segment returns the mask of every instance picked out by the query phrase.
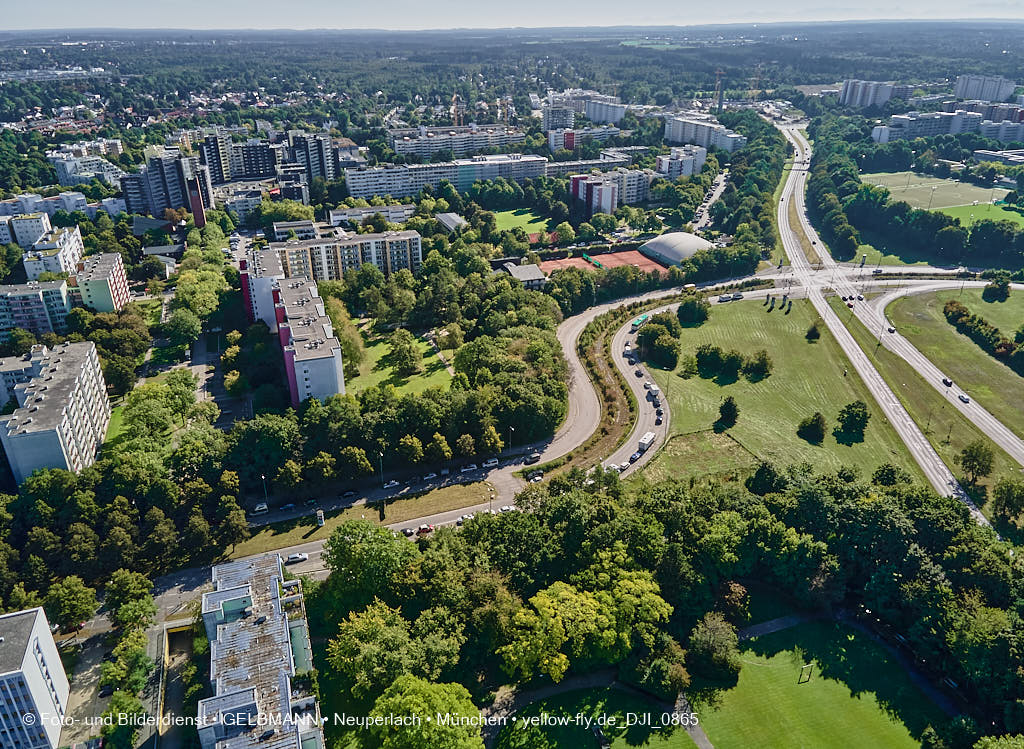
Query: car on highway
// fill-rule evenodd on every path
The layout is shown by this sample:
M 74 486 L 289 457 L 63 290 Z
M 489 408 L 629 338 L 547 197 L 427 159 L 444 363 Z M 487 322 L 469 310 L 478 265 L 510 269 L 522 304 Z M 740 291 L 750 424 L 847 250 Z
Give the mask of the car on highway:
M 865 298 L 862 293 L 857 295 L 857 300 L 862 301 L 865 299 Z
M 643 370 L 639 368 L 635 370 L 635 376 L 639 377 L 643 377 L 644 375 Z
M 883 273 L 883 269 L 877 268 L 872 270 L 872 274 L 875 275 L 880 275 Z
M 286 558 L 285 563 L 288 564 L 293 564 L 308 561 L 309 557 L 308 553 L 293 553 Z
M 532 452 L 524 461 L 525 464 L 529 465 L 537 463 L 541 460 L 541 454 L 538 452 Z
M 470 463 L 460 469 L 460 473 L 466 473 L 478 470 L 478 465 L 474 463 Z
M 970 403 L 970 399 L 966 394 L 960 393 L 958 397 L 960 401 L 966 404 Z
M 641 456 L 641 453 L 638 451 L 632 454 L 629 459 L 629 462 L 632 463 L 636 462 Z
M 942 383 L 947 387 L 951 387 L 953 385 L 953 381 L 949 378 L 947 377 L 943 377 L 942 379 Z
M 403 534 L 408 537 L 412 537 L 415 533 L 415 529 L 411 527 L 407 527 L 407 528 L 402 529 Z
M 485 468 L 491 468 L 499 466 L 499 460 L 496 458 L 491 458 L 484 461 L 481 465 Z
M 438 478 L 437 474 L 433 472 L 432 472 L 425 474 L 423 478 L 424 481 L 430 481 L 434 480 Z
M 426 535 L 434 531 L 435 527 L 431 524 L 423 524 L 418 527 L 416 531 L 417 535 Z
M 383 489 L 390 489 L 399 486 L 399 482 L 396 480 L 391 480 L 384 484 Z
M 341 497 L 347 499 L 356 496 L 357 492 L 351 489 L 347 490 L 341 494 Z
M 734 300 L 739 300 L 744 298 L 744 295 L 740 292 L 737 292 L 733 293 L 731 298 Z
M 720 295 L 718 300 L 720 303 L 732 301 L 732 296 L 728 294 L 723 294 L 721 295 Z
M 889 325 L 887 329 L 888 333 L 894 333 L 897 331 L 896 330 L 895 326 Z
M 655 422 L 655 425 L 659 426 L 663 424 L 663 418 L 661 415 L 657 415 Z

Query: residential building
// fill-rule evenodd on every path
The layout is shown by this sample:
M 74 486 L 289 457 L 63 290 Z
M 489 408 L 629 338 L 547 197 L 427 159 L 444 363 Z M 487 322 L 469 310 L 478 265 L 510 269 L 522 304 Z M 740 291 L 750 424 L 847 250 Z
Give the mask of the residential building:
M 545 132 L 556 129 L 570 129 L 574 127 L 575 121 L 575 112 L 571 107 L 565 106 L 559 106 L 545 105 L 542 109 L 542 128 Z
M 620 103 L 620 99 L 615 96 L 606 95 L 596 91 L 575 88 L 577 89 L 567 89 L 561 92 L 549 90 L 546 98 L 548 105 L 572 109 L 576 113 L 585 114 L 587 104 L 593 102 L 612 105 Z
M 70 144 L 62 144 L 55 149 L 53 153 L 65 153 L 75 157 L 98 156 L 119 155 L 124 152 L 122 141 L 118 139 L 111 139 L 102 138 L 91 141 L 82 141 Z
M 94 179 L 98 179 L 110 185 L 117 186 L 126 173 L 119 167 L 101 156 L 74 156 L 68 153 L 60 152 L 48 152 L 47 157 L 56 170 L 58 181 L 61 186 L 66 186 L 84 183 L 89 183 Z
M 435 214 L 434 217 L 442 226 L 448 235 L 459 229 L 469 224 L 463 217 L 456 213 L 452 212 L 441 213 Z
M 340 226 L 349 222 L 360 224 L 366 217 L 371 217 L 379 213 L 390 223 L 401 223 L 406 221 L 414 215 L 416 210 L 416 204 L 400 204 L 402 205 L 375 206 L 333 209 L 329 211 L 329 223 L 333 226 Z
M 979 124 L 978 133 L 984 137 L 993 139 L 1003 143 L 1011 143 L 1024 142 L 1024 122 L 1012 121 L 995 122 L 986 120 Z
M 46 213 L 32 213 L 19 215 L 9 219 L 10 233 L 12 240 L 24 248 L 30 247 L 37 241 L 52 231 L 52 228 L 49 217 Z
M 591 99 L 587 101 L 585 105 L 585 114 L 590 121 L 596 124 L 613 124 L 617 125 L 623 118 L 627 110 L 627 106 L 616 102 L 612 102 Z
M 66 332 L 66 318 L 72 307 L 70 295 L 66 280 L 52 281 L 33 281 L 23 284 L 0 285 L 0 339 L 6 340 L 11 330 L 15 328 L 22 328 L 36 335 L 41 335 L 48 332 L 62 333 Z
M 30 250 L 23 255 L 22 261 L 28 279 L 35 280 L 44 272 L 72 274 L 84 252 L 84 245 L 78 225 L 71 227 L 62 227 L 49 231 L 33 243 Z
M 491 148 L 503 148 L 525 140 L 525 132 L 502 125 L 490 125 L 480 126 L 472 124 L 467 126 L 406 128 L 389 130 L 389 142 L 393 150 L 400 155 L 414 155 L 427 159 L 437 153 L 449 152 L 456 158 Z
M 212 573 L 214 591 L 202 594 L 201 611 L 210 648 L 210 683 L 215 694 L 199 702 L 197 729 L 202 749 L 324 749 L 319 709 L 314 693 L 295 677 L 312 669 L 312 653 L 303 600 L 302 582 L 298 579 L 286 579 L 280 555 L 273 553 L 214 566 Z
M 574 174 L 587 173 L 593 170 L 608 171 L 620 167 L 628 166 L 631 161 L 629 156 L 621 155 L 616 152 L 604 151 L 599 159 L 556 162 L 548 162 L 545 169 L 545 175 L 549 177 L 560 177 Z
M 523 284 L 524 287 L 531 290 L 541 290 L 546 283 L 547 278 L 538 264 L 530 264 L 518 265 L 512 262 L 507 262 L 502 264 L 500 271 L 505 273 Z
M 69 289 L 73 301 L 89 308 L 96 312 L 115 312 L 121 310 L 130 300 L 127 277 L 121 253 L 105 253 L 86 257 L 78 263 L 78 268 L 72 279 L 72 285 Z
M 208 169 L 211 183 L 215 185 L 229 182 L 232 178 L 231 164 L 232 148 L 231 137 L 225 133 L 219 132 L 205 137 L 199 145 L 199 152 L 201 161 Z
M 128 212 L 148 214 L 161 219 L 166 210 L 186 208 L 192 212 L 197 226 L 205 226 L 205 208 L 213 205 L 213 189 L 208 167 L 199 163 L 198 157 L 183 156 L 176 148 L 155 147 L 148 150 L 147 164 L 135 174 L 128 174 L 121 181 Z
M 82 193 L 75 191 L 64 191 L 55 196 L 43 198 L 34 194 L 27 194 L 0 201 L 0 217 L 6 217 L 37 213 L 41 213 L 51 218 L 59 211 L 71 212 L 80 211 L 94 218 L 98 210 L 105 210 L 113 216 L 125 210 L 123 200 L 116 198 L 108 198 L 99 203 L 90 204 Z
M 275 240 L 280 242 L 290 238 L 301 240 L 314 239 L 318 237 L 319 233 L 312 220 L 299 220 L 293 221 L 274 222 L 272 225 L 273 235 Z M 292 233 L 295 237 L 291 237 Z
M 287 277 L 278 252 L 274 250 L 252 250 L 247 257 L 240 260 L 240 281 L 246 314 L 250 324 L 262 320 L 272 332 L 277 327 L 274 292 L 281 282 Z
M 544 157 L 530 154 L 498 154 L 432 164 L 390 165 L 361 168 L 350 168 L 345 170 L 346 183 L 351 197 L 360 198 L 388 195 L 398 197 L 416 195 L 426 186 L 436 189 L 443 181 L 448 181 L 460 192 L 466 191 L 476 181 L 501 177 L 513 181 L 517 181 L 544 175 L 547 161 Z
M 959 110 L 981 114 L 983 119 L 998 122 L 1006 120 L 1017 122 L 1024 120 L 1024 108 L 1017 104 L 974 100 L 961 102 L 955 101 L 943 101 L 941 111 L 952 112 Z
M 707 152 L 705 147 L 693 145 L 688 145 L 680 147 L 672 148 L 668 155 L 659 155 L 656 160 L 656 171 L 670 180 L 683 176 L 691 176 L 700 172 L 706 160 Z
M 572 151 L 585 140 L 590 140 L 602 142 L 620 134 L 619 128 L 612 126 L 604 126 L 595 128 L 561 129 L 548 131 L 548 143 L 549 149 L 552 153 L 562 149 Z
M 278 338 L 282 349 L 292 407 L 297 407 L 308 398 L 316 398 L 322 402 L 333 395 L 345 393 L 345 387 L 341 345 L 335 335 L 323 301 L 317 291 L 316 283 L 307 276 L 282 280 L 274 291 Z
M 959 75 L 954 88 L 954 95 L 960 99 L 966 99 L 992 101 L 1005 101 L 1011 96 L 1016 88 L 1016 83 L 1012 80 L 997 76 L 967 75 Z
M 335 180 L 338 174 L 335 155 L 330 137 L 325 134 L 312 134 L 299 131 L 289 131 L 289 140 L 294 156 L 294 161 L 305 168 L 308 181 L 320 176 L 329 182 Z
M 111 412 L 95 343 L 64 343 L 52 349 L 37 344 L 27 357 L 0 359 L 0 371 L 19 366 L 30 379 L 14 384 L 13 393 L 18 405 L 14 412 L 0 417 L 0 439 L 15 479 L 19 485 L 36 470 L 46 468 L 62 468 L 75 473 L 92 464 L 105 437 Z
M 292 200 L 303 204 L 304 205 L 309 205 L 309 196 L 308 183 L 301 180 L 279 184 L 279 188 L 270 191 L 270 196 L 272 200 Z
M 1024 165 L 1024 150 L 1016 150 L 994 151 L 981 149 L 974 151 L 973 155 L 975 160 L 979 162 L 996 162 L 1011 165 Z
M 880 106 L 895 98 L 905 100 L 909 99 L 913 92 L 913 86 L 895 84 L 890 82 L 868 81 L 849 79 L 844 81 L 839 94 L 839 103 L 845 106 L 857 108 L 872 106 Z
M 349 269 L 357 269 L 366 263 L 372 263 L 387 276 L 396 271 L 404 269 L 417 273 L 422 263 L 421 237 L 416 231 L 407 230 L 380 233 L 354 234 L 340 231 L 335 235 L 306 240 L 295 240 L 271 244 L 270 249 L 278 253 L 286 277 L 308 277 L 317 281 L 340 279 Z
M 726 128 L 712 118 L 703 117 L 699 115 L 685 116 L 666 118 L 664 139 L 671 143 L 679 143 L 697 145 L 707 148 L 717 148 L 728 152 L 732 152 L 745 146 L 748 141 L 745 137 Z
M 891 117 L 888 125 L 876 126 L 872 132 L 872 138 L 877 142 L 882 143 L 898 140 L 908 140 L 920 137 L 931 137 L 947 134 L 957 134 L 967 132 L 978 132 L 983 120 L 981 114 L 959 110 L 955 112 L 930 112 L 926 113 L 912 112 Z
M 240 223 L 245 223 L 252 212 L 261 206 L 263 199 L 263 193 L 259 190 L 239 190 L 234 193 L 232 197 L 226 200 L 224 204 L 224 209 L 231 212 L 235 213 Z
M 570 176 L 570 193 L 578 200 L 585 204 L 589 216 L 598 213 L 613 214 L 619 206 L 619 188 L 617 182 L 602 175 L 584 175 Z
M 264 179 L 274 177 L 278 166 L 283 160 L 284 144 L 275 144 L 259 139 L 249 139 L 242 143 L 233 143 L 231 147 L 231 176 L 232 180 L 245 179 Z
M 68 707 L 69 683 L 46 616 L 42 608 L 37 608 L 0 615 L 0 742 L 5 747 L 24 749 L 57 749 L 60 744 L 62 725 Z

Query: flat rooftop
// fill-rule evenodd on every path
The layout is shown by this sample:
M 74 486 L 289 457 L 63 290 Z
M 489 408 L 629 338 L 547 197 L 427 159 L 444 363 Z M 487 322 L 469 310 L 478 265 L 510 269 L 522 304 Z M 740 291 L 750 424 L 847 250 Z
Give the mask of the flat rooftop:
M 63 419 L 69 396 L 95 349 L 95 344 L 90 341 L 73 343 L 66 342 L 50 349 L 40 346 L 41 351 L 33 352 L 33 357 L 38 357 L 39 374 L 19 389 L 21 394 L 18 401 L 25 404 L 9 415 L 0 416 L 0 424 L 4 425 L 11 435 L 53 430 Z
M 93 281 L 108 280 L 119 265 L 123 265 L 121 255 L 117 253 L 104 253 L 99 255 L 88 256 L 82 260 L 83 268 L 75 273 L 76 281 L 80 284 Z
M 8 614 L 0 615 L 0 675 L 20 670 L 29 647 L 31 634 L 40 609 L 35 608 L 27 610 Z

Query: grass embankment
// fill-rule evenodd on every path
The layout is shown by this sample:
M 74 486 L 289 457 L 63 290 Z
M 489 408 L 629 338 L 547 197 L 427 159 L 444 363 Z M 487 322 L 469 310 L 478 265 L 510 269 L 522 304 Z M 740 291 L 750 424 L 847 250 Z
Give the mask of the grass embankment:
M 788 218 L 791 229 L 798 238 L 800 242 L 803 252 L 809 264 L 814 265 L 821 263 L 821 259 L 814 245 L 812 245 L 801 225 L 795 201 L 791 200 L 788 207 Z
M 434 385 L 447 385 L 451 378 L 443 362 L 439 359 L 430 343 L 419 336 L 415 338 L 415 343 L 421 354 L 421 372 L 410 376 L 400 375 L 393 366 L 387 335 L 377 336 L 369 336 L 365 325 L 361 325 L 366 354 L 364 360 L 359 367 L 359 376 L 346 380 L 346 391 L 355 394 L 373 386 L 394 385 L 400 394 L 418 393 Z
M 958 476 L 962 476 L 954 459 L 966 445 L 979 439 L 989 444 L 995 454 L 991 477 L 981 479 L 976 487 L 969 489 L 985 515 L 992 521 L 992 514 L 987 506 L 989 489 L 999 478 L 1016 473 L 1018 469 L 1017 463 L 1001 449 L 928 383 L 902 358 L 878 345 L 877 337 L 868 331 L 836 296 L 828 300 L 857 342 L 904 406 L 911 417 L 919 426 L 944 463 Z M 1021 533 L 1001 520 L 995 525 L 1000 532 L 1020 540 Z
M 776 239 L 772 260 L 777 266 L 781 260 L 785 264 L 789 264 L 789 260 L 782 241 L 778 225 L 777 212 L 772 212 L 772 220 L 775 225 L 775 233 Z M 782 195 L 783 189 L 792 169 L 794 161 L 794 157 L 790 155 L 785 164 L 781 176 L 773 194 L 773 204 L 778 205 Z
M 841 624 L 830 622 L 810 622 L 756 638 L 742 645 L 743 666 L 736 684 L 729 689 L 692 689 L 688 696 L 711 743 L 718 749 L 743 749 L 747 747 L 810 747 L 825 749 L 855 746 L 883 749 L 917 749 L 922 731 L 930 724 L 939 725 L 945 721 L 944 715 L 916 686 L 885 650 L 865 635 Z M 800 683 L 801 669 L 807 664 L 814 664 L 810 679 Z
M 528 209 L 514 209 L 494 212 L 498 231 L 510 230 L 518 227 L 523 229 L 528 234 L 543 232 L 548 228 L 548 219 L 540 214 Z
M 987 203 L 976 205 L 966 205 L 943 208 L 941 212 L 959 219 L 962 225 L 968 227 L 981 220 L 1008 221 L 1024 227 L 1024 212 L 999 205 Z
M 648 367 L 669 401 L 671 420 L 670 441 L 641 473 L 650 480 L 707 475 L 712 465 L 739 479 L 762 458 L 783 465 L 807 461 L 821 471 L 833 471 L 842 466 L 858 466 L 867 477 L 882 463 L 890 462 L 920 476 L 900 438 L 873 405 L 873 399 L 824 325 L 820 323 L 821 338 L 812 344 L 804 335 L 817 316 L 808 300 L 795 300 L 789 315 L 777 306 L 773 312 L 759 302 L 751 300 L 714 306 L 710 320 L 700 327 L 684 329 L 681 339 L 683 355 L 679 368 L 673 372 Z M 748 355 L 765 348 L 774 365 L 772 375 L 755 384 L 743 378 L 730 382 L 693 376 L 686 380 L 680 376 L 684 360 L 702 343 L 712 343 L 727 351 L 733 349 Z M 863 442 L 852 442 L 831 433 L 841 408 L 854 400 L 863 400 L 874 411 Z M 821 445 L 810 444 L 795 434 L 800 421 L 819 410 L 828 421 L 828 431 Z M 721 435 L 714 432 L 720 404 L 726 395 L 735 398 L 740 410 L 738 423 Z
M 957 300 L 998 328 L 1006 336 L 1012 339 L 1015 331 L 1024 323 L 1024 294 L 1015 291 L 1006 302 L 985 302 L 980 288 L 959 290 L 955 289 L 919 295 L 908 295 L 887 306 L 886 314 L 900 332 L 923 354 L 981 405 L 1019 436 L 1024 437 L 1024 378 L 988 353 L 948 323 L 943 314 L 943 306 L 948 299 Z
M 314 507 L 309 508 L 310 514 L 294 519 L 259 527 L 249 539 L 233 547 L 228 554 L 228 558 L 239 558 L 312 541 L 326 540 L 334 528 L 348 520 L 364 517 L 383 525 L 399 523 L 487 502 L 492 495 L 493 487 L 487 482 L 475 482 L 466 484 L 456 484 L 405 497 L 399 496 L 387 500 L 383 507 L 378 503 L 358 505 L 334 512 L 325 513 L 325 526 L 317 527 Z

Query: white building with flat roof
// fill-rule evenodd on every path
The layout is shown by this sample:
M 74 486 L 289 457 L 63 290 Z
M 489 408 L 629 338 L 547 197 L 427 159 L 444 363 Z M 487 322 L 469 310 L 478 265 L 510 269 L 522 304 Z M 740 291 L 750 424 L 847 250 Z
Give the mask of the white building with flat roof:
M 466 192 L 476 181 L 501 177 L 514 182 L 545 175 L 546 158 L 531 154 L 496 154 L 432 164 L 388 165 L 373 167 L 347 168 L 345 172 L 346 184 L 351 196 L 355 198 L 366 198 L 389 195 L 399 197 L 415 195 L 428 186 L 435 190 L 443 181 L 448 181 L 460 192 Z
M 592 99 L 586 102 L 585 107 L 585 113 L 588 119 L 595 124 L 613 124 L 617 125 L 623 118 L 627 110 L 626 105 L 614 102 Z
M 746 137 L 728 129 L 713 119 L 695 115 L 691 116 L 670 117 L 666 119 L 665 126 L 664 139 L 671 143 L 677 143 L 697 145 L 707 148 L 714 147 L 728 152 L 732 152 L 745 146 L 747 142 Z
M 672 148 L 668 155 L 659 155 L 656 160 L 656 171 L 671 180 L 684 176 L 691 176 L 700 172 L 706 160 L 707 152 L 705 147 L 694 145 L 687 145 Z
M 399 155 L 412 155 L 428 158 L 435 154 L 450 151 L 455 158 L 491 148 L 503 148 L 524 141 L 526 136 L 524 131 L 502 125 L 481 125 L 471 124 L 467 126 L 426 127 L 398 129 L 389 130 L 389 141 L 392 148 Z
M 115 312 L 121 310 L 130 300 L 127 277 L 121 253 L 104 253 L 102 254 L 89 256 L 80 261 L 73 277 L 73 285 L 70 290 L 75 301 L 97 312 Z
M 396 205 L 343 208 L 333 209 L 329 211 L 328 219 L 331 226 L 340 226 L 349 222 L 360 223 L 365 219 L 380 213 L 388 223 L 401 223 L 406 221 L 414 215 L 416 210 L 416 204 L 401 204 Z
M 105 437 L 111 411 L 95 343 L 90 342 L 63 343 L 51 349 L 37 344 L 28 356 L 0 359 L 0 369 L 6 372 L 19 371 L 23 380 L 13 385 L 13 395 L 19 405 L 14 412 L 0 417 L 0 440 L 16 481 L 19 485 L 37 469 L 58 468 L 76 472 L 92 464 Z
M 52 230 L 41 237 L 31 246 L 31 250 L 25 253 L 22 259 L 27 278 L 36 281 L 43 272 L 73 274 L 84 252 L 84 245 L 78 225 L 71 227 L 64 227 Z
M 9 233 L 10 239 L 24 248 L 29 248 L 37 241 L 52 230 L 51 223 L 48 214 L 41 212 L 17 215 L 7 220 L 10 229 Z
M 68 706 L 69 684 L 43 608 L 33 609 L 0 615 L 0 744 L 6 749 L 57 749 L 60 744 L 62 725 Z
M 954 95 L 960 99 L 974 99 L 988 101 L 1004 101 L 1009 98 L 1016 88 L 1017 84 L 1012 80 L 999 76 L 965 75 L 959 75 L 954 88 Z

